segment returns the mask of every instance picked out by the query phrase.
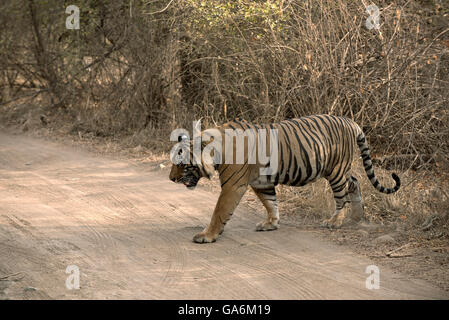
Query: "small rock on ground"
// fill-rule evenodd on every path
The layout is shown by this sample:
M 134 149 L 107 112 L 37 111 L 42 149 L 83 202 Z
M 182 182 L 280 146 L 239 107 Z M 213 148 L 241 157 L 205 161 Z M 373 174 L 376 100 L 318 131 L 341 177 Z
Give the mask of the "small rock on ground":
M 382 235 L 373 240 L 374 243 L 379 243 L 377 244 L 384 243 L 390 243 L 395 242 L 395 239 L 390 235 Z

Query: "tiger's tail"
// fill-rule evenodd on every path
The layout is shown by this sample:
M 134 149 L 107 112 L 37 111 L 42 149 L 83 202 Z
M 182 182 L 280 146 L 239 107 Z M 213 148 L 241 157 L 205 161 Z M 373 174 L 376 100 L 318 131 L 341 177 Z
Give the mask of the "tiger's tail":
M 396 184 L 393 188 L 386 188 L 382 186 L 379 182 L 377 177 L 375 176 L 373 167 L 370 155 L 370 150 L 365 137 L 364 133 L 360 130 L 360 132 L 357 136 L 357 143 L 360 150 L 363 161 L 364 168 L 366 173 L 372 184 L 378 191 L 382 193 L 389 194 L 396 192 L 400 187 L 401 182 L 398 176 L 394 173 L 392 173 L 392 178 L 395 180 Z

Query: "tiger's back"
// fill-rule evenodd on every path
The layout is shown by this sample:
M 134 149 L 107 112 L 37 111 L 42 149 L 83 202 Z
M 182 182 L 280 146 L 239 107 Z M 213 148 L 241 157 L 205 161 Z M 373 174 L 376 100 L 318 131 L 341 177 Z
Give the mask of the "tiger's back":
M 279 184 L 294 186 L 302 186 L 323 177 L 339 178 L 335 173 L 345 169 L 352 160 L 356 144 L 356 137 L 361 131 L 357 124 L 348 118 L 325 115 L 314 115 L 295 119 L 292 119 L 270 124 L 260 125 L 253 124 L 243 121 L 232 121 L 223 125 L 223 129 L 244 130 L 252 129 L 258 132 L 262 129 L 268 130 L 276 128 L 278 135 L 278 168 L 275 174 L 263 178 L 258 174 L 261 163 L 248 164 L 250 173 L 248 185 L 261 187 L 271 185 L 275 186 Z M 219 172 L 225 169 L 229 165 L 223 164 L 218 167 Z M 229 177 L 223 174 L 224 182 L 230 183 Z M 250 146 L 244 149 L 247 153 Z

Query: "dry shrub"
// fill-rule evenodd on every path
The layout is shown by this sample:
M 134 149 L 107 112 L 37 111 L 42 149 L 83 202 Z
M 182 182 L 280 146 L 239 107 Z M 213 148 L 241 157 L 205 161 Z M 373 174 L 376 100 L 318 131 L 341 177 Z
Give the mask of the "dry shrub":
M 100 1 L 78 0 L 81 13 L 81 30 L 66 30 L 64 26 L 66 1 L 49 1 L 19 0 L 0 4 L 0 105 L 7 114 L 21 102 L 45 101 L 42 110 L 51 126 L 62 120 L 70 132 L 80 135 L 123 137 L 126 144 L 169 150 L 168 133 L 176 127 L 190 128 L 192 120 L 202 118 L 205 127 L 223 123 L 236 117 L 258 122 L 278 121 L 287 118 L 323 113 L 348 116 L 360 124 L 369 139 L 377 166 L 400 171 L 405 182 L 417 174 L 411 169 L 443 169 L 449 159 L 449 31 L 447 22 L 449 10 L 448 1 L 382 0 L 374 2 L 380 9 L 380 29 L 366 29 L 366 1 L 325 0 L 227 1 Z M 418 223 L 427 215 L 432 202 L 415 179 L 390 199 L 369 191 L 373 187 L 362 185 L 369 216 L 376 217 L 401 216 L 401 207 L 406 207 L 416 214 Z M 323 200 L 325 186 L 319 184 L 290 192 L 284 206 L 297 206 L 307 212 L 306 200 L 323 204 L 316 212 L 329 212 L 333 202 Z
M 64 10 L 68 2 L 21 1 L 2 4 L 2 30 L 0 67 L 3 105 L 20 97 L 50 96 L 49 110 L 62 110 L 74 119 L 74 125 L 99 135 L 131 134 L 143 130 L 168 139 L 167 132 L 177 127 L 190 127 L 192 120 L 202 118 L 205 126 L 219 124 L 238 116 L 253 121 L 265 122 L 322 113 L 348 116 L 357 121 L 368 135 L 375 154 L 384 166 L 402 169 L 417 168 L 447 160 L 449 131 L 448 120 L 449 51 L 448 4 L 442 1 L 380 1 L 376 3 L 380 9 L 380 30 L 365 28 L 367 17 L 365 1 L 330 0 L 326 1 L 301 0 L 260 1 L 172 1 L 169 6 L 161 2 L 97 1 L 79 1 L 82 28 L 78 31 L 64 29 Z
M 412 1 L 378 2 L 382 10 L 380 31 L 365 29 L 367 16 L 363 2 L 334 1 L 303 1 L 275 2 L 281 4 L 272 14 L 252 24 L 237 14 L 225 15 L 220 25 L 211 25 L 212 32 L 206 33 L 196 32 L 187 55 L 183 79 L 184 103 L 194 107 L 195 116 L 211 117 L 211 122 L 221 122 L 241 116 L 250 120 L 266 122 L 313 114 L 324 113 L 349 116 L 357 121 L 369 136 L 375 153 L 384 156 L 389 165 L 403 169 L 411 165 L 418 167 L 439 157 L 446 158 L 448 133 L 447 89 L 449 77 L 449 51 L 443 39 L 449 38 L 448 29 L 429 24 L 427 18 L 442 17 L 443 11 L 438 15 Z
M 449 186 L 449 176 L 444 172 L 432 173 L 423 170 L 419 172 L 412 170 L 404 171 L 399 174 L 402 185 L 398 192 L 388 195 L 377 192 L 367 177 L 360 157 L 356 156 L 352 164 L 352 174 L 357 178 L 361 185 L 361 189 L 365 210 L 364 220 L 383 225 L 395 225 L 399 224 L 410 230 L 426 232 L 433 228 L 438 237 L 449 236 L 447 229 L 449 221 L 449 195 L 446 190 Z M 302 187 L 278 186 L 277 191 L 281 216 L 288 217 L 307 225 L 317 225 L 324 219 L 329 218 L 335 209 L 335 205 L 331 189 L 326 179 L 321 179 L 316 182 Z M 376 166 L 375 172 L 382 186 L 390 187 L 395 184 L 391 176 L 392 172 Z M 350 223 L 350 218 L 345 221 Z

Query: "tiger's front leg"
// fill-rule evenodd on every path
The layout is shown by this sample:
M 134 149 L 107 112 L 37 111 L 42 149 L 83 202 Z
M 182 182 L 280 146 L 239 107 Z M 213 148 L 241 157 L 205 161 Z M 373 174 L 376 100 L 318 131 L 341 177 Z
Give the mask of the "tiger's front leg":
M 208 243 L 215 242 L 218 237 L 222 232 L 225 225 L 230 218 L 241 199 L 247 189 L 247 185 L 246 184 L 234 189 L 230 188 L 222 189 L 210 222 L 209 226 L 199 233 L 194 236 L 193 241 L 197 243 Z
M 258 188 L 252 187 L 254 191 L 263 204 L 267 211 L 267 219 L 258 223 L 256 226 L 256 231 L 267 231 L 276 230 L 279 225 L 279 214 L 275 190 L 274 185 L 270 187 L 262 188 Z

